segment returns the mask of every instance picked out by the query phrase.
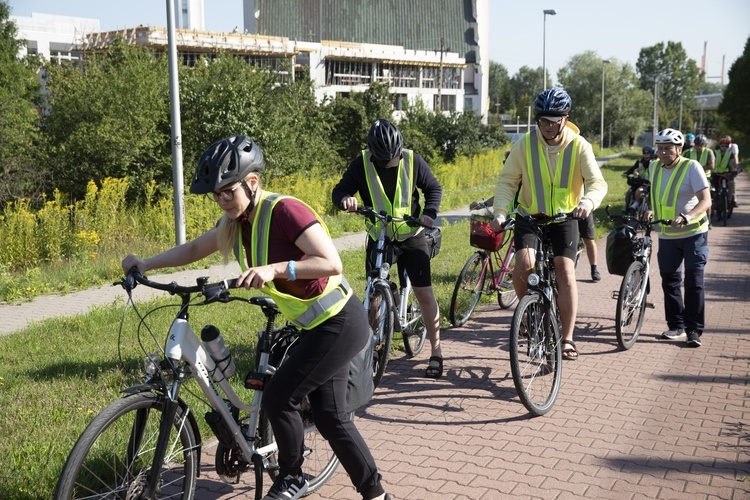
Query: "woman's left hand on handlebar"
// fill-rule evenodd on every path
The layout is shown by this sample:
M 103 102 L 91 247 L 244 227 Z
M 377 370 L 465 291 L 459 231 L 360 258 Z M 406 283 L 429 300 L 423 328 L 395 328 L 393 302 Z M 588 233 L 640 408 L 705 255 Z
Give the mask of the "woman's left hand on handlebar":
M 148 270 L 145 262 L 134 255 L 130 254 L 124 258 L 121 263 L 124 274 L 127 275 L 133 267 L 137 267 L 141 274 L 145 274 Z
M 253 288 L 260 289 L 268 282 L 273 280 L 276 276 L 274 268 L 272 265 L 267 265 L 248 269 L 241 273 L 237 280 L 237 286 L 246 288 L 247 289 Z

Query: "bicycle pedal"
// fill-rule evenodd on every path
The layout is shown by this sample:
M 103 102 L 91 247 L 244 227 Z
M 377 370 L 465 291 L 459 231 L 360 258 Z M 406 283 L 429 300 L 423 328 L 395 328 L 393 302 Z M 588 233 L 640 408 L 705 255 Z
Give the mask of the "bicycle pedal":
M 651 302 L 647 302 L 646 305 L 646 307 L 651 309 L 655 309 L 655 304 Z
M 617 300 L 619 297 L 619 291 L 613 291 L 612 294 L 611 298 Z

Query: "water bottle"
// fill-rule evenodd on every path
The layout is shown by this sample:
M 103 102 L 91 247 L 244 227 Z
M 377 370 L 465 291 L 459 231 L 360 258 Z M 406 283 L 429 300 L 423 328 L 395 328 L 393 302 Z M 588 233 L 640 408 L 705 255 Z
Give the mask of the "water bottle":
M 201 337 L 204 347 L 216 364 L 216 369 L 212 374 L 215 381 L 219 382 L 225 378 L 230 378 L 236 372 L 236 367 L 232 359 L 232 356 L 222 337 L 218 328 L 213 325 L 206 325 L 201 332 Z

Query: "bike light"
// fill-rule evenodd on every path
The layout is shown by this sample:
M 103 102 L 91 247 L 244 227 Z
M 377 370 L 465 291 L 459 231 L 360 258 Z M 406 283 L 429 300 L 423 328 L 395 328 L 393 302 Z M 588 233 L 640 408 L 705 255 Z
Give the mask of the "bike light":
M 153 376 L 157 373 L 160 360 L 159 354 L 149 354 L 144 357 L 143 364 L 143 370 L 149 377 Z
M 527 280 L 528 284 L 531 286 L 535 286 L 539 285 L 540 281 L 540 278 L 538 274 L 534 273 L 530 274 Z
M 380 279 L 387 280 L 389 276 L 390 266 L 388 263 L 383 263 L 380 269 Z

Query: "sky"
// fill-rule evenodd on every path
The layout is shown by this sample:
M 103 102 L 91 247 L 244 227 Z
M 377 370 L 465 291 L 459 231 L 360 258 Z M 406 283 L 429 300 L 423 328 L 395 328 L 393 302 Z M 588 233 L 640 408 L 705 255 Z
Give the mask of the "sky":
M 565 66 L 572 56 L 591 50 L 603 59 L 615 60 L 635 66 L 641 48 L 668 41 L 681 42 L 689 58 L 694 59 L 700 69 L 705 47 L 706 57 L 705 69 L 709 81 L 720 83 L 723 69 L 724 83 L 728 82 L 727 73 L 734 61 L 741 55 L 750 34 L 750 0 L 692 0 L 666 1 L 660 4 L 652 0 L 633 0 L 617 2 L 606 0 L 490 0 L 490 59 L 505 65 L 511 77 L 523 66 L 541 68 L 545 48 L 547 73 L 554 83 L 558 69 Z M 5 0 L 11 6 L 11 15 L 30 17 L 32 12 L 99 19 L 102 31 L 130 28 L 141 24 L 166 27 L 166 2 L 154 0 L 130 0 L 123 2 L 100 0 Z M 205 29 L 212 31 L 231 31 L 236 27 L 243 29 L 243 0 L 205 0 Z M 544 9 L 555 9 L 556 15 L 543 15 Z M 543 43 L 546 18 L 546 43 Z

